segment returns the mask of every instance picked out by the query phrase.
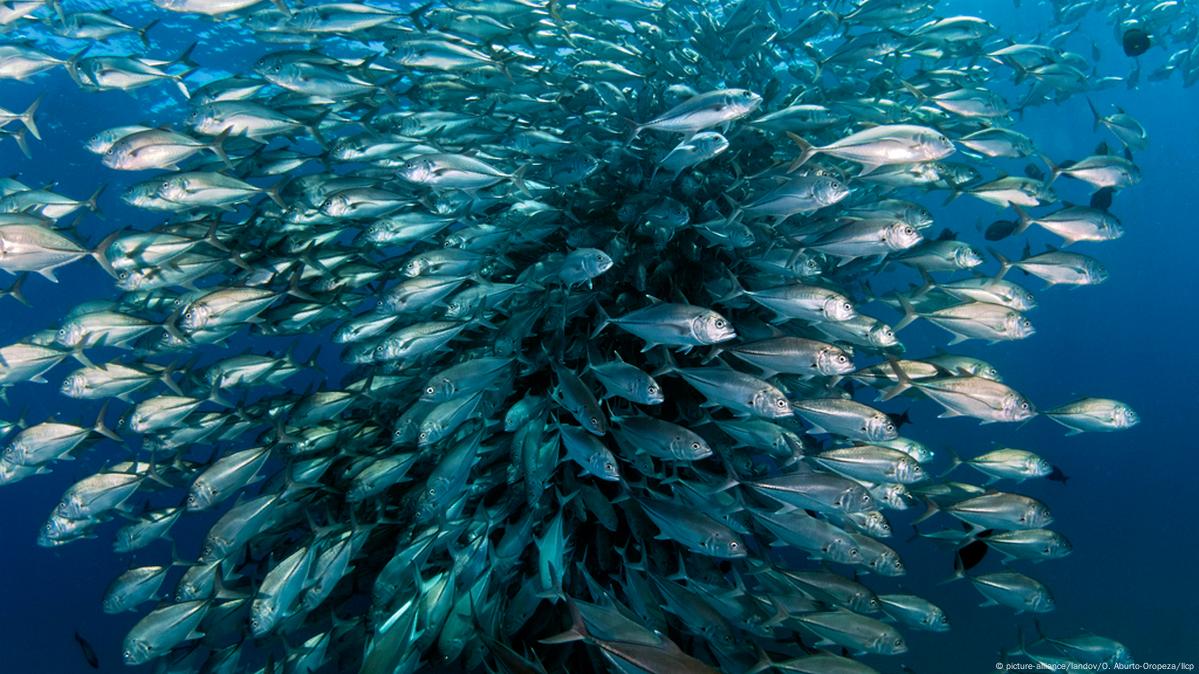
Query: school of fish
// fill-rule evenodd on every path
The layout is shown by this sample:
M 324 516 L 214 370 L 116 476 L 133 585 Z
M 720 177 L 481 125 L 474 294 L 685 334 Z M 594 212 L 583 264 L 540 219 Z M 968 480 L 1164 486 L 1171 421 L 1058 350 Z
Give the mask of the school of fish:
M 1124 234 L 1112 197 L 1142 180 L 1134 158 L 1149 136 L 1128 112 L 1092 106 L 1099 151 L 1079 159 L 1047 156 L 1020 128 L 1021 112 L 1113 84 L 1093 76 L 1087 57 L 1054 46 L 1067 30 L 1034 43 L 1008 39 L 983 17 L 943 15 L 934 0 L 786 3 L 769 0 L 435 0 L 431 3 L 162 0 L 98 12 L 51 0 L 13 0 L 0 6 L 0 78 L 25 82 L 26 100 L 0 102 L 0 148 L 18 170 L 0 181 L 0 269 L 14 277 L 3 302 L 25 301 L 24 285 L 53 283 L 64 265 L 97 264 L 112 278 L 109 299 L 82 303 L 43 330 L 0 348 L 0 391 L 10 398 L 47 381 L 90 420 L 43 410 L 1 424 L 0 484 L 33 479 L 86 452 L 109 457 L 65 492 L 35 538 L 50 547 L 103 535 L 135 563 L 106 589 L 103 610 L 142 614 L 122 645 L 124 663 L 169 672 L 783 672 L 867 674 L 908 650 L 905 631 L 949 631 L 949 617 L 926 598 L 871 589 L 875 580 L 905 575 L 890 518 L 918 524 L 923 544 L 954 549 L 956 586 L 1012 613 L 1053 611 L 1053 592 L 1026 571 L 1072 552 L 1046 504 L 1017 492 L 1024 480 L 1066 479 L 1051 461 L 1023 448 L 981 448 L 959 458 L 905 412 L 919 398 L 982 423 L 1058 423 L 1070 434 L 1128 429 L 1139 421 L 1127 403 L 1097 395 L 1069 401 L 1030 401 L 987 362 L 943 349 L 971 339 L 990 344 L 1033 337 L 1034 277 L 1051 293 L 1108 279 L 1093 251 Z M 46 117 L 74 113 L 41 105 L 40 87 L 64 72 L 81 92 L 150 89 L 177 102 L 164 121 L 133 120 L 90 137 L 96 191 L 72 196 L 21 179 L 19 153 L 36 155 Z M 1047 667 L 1132 661 L 1119 641 L 1086 633 L 995 645 L 1010 657 Z M 261 53 L 238 72 L 211 72 L 205 44 L 159 45 L 161 30 L 178 21 L 253 35 Z M 1123 2 L 1112 15 L 1192 45 L 1199 23 L 1175 2 Z M 936 217 L 941 203 L 958 197 L 993 204 L 996 222 L 983 233 Z M 110 180 L 152 227 L 93 218 Z M 1034 226 L 1062 239 L 1045 252 L 1003 253 Z M 903 329 L 917 321 L 943 329 L 942 343 L 905 343 Z M 1084 1 L 1054 3 L 1060 27 L 1103 7 Z M 1183 49 L 1169 63 L 1189 83 L 1199 77 L 1199 57 Z M 1057 181 L 1088 185 L 1090 206 L 1062 202 Z M 202 541 L 170 536 L 181 520 L 211 521 Z M 84 220 L 104 234 L 90 245 L 76 228 Z M 975 568 L 989 549 L 1011 565 Z

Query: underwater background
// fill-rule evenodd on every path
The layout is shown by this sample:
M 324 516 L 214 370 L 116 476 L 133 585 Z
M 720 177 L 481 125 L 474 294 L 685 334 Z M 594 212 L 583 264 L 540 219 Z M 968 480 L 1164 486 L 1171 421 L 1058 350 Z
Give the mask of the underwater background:
M 1057 610 L 1037 617 L 1045 631 L 1059 633 L 1082 628 L 1121 640 L 1139 663 L 1199 662 L 1199 541 L 1195 502 L 1199 455 L 1195 431 L 1199 418 L 1199 287 L 1195 258 L 1199 245 L 1199 88 L 1143 78 L 1133 89 L 1120 84 L 1088 94 L 1101 110 L 1123 107 L 1149 130 L 1149 148 L 1134 153 L 1144 181 L 1117 194 L 1112 207 L 1127 231 L 1119 241 L 1074 248 L 1100 257 L 1111 275 L 1101 286 L 1040 292 L 1036 278 L 1026 284 L 1038 294 L 1035 338 L 992 345 L 970 340 L 954 351 L 983 358 L 1003 372 L 1005 381 L 1045 407 L 1084 395 L 1117 397 L 1137 410 L 1142 423 L 1121 433 L 1064 436 L 1062 428 L 1043 419 L 1020 425 L 985 425 L 966 419 L 932 420 L 940 411 L 932 401 L 914 398 L 909 413 L 922 441 L 937 451 L 979 452 L 993 444 L 1033 449 L 1065 472 L 1069 482 L 1029 481 L 1019 491 L 1046 502 L 1075 548 L 1071 556 L 1030 568 L 1055 593 Z M 139 614 L 104 615 L 99 602 L 106 584 L 130 565 L 130 557 L 114 554 L 107 536 L 52 549 L 34 546 L 39 528 L 65 488 L 87 474 L 123 457 L 91 452 L 53 471 L 0 489 L 0 673 L 89 672 L 72 636 L 78 630 L 94 646 L 103 671 L 121 670 L 120 642 Z M 43 137 L 26 160 L 13 142 L 0 143 L 0 174 L 16 174 L 29 185 L 53 184 L 59 193 L 86 196 L 99 181 L 109 185 L 100 202 L 103 219 L 85 218 L 78 231 L 83 240 L 97 241 L 115 226 L 151 226 L 158 218 L 123 203 L 118 196 L 138 178 L 106 170 L 81 144 L 96 132 L 133 121 L 160 123 L 182 117 L 185 104 L 169 84 L 130 92 L 82 93 L 60 68 L 27 83 L 0 82 L 0 107 L 19 111 L 36 95 L 45 94 L 38 118 Z M 948 634 L 906 631 L 910 652 L 896 658 L 865 658 L 882 671 L 897 671 L 901 663 L 918 674 L 952 674 L 992 671 L 1001 651 L 1016 646 L 1018 624 L 1031 636 L 1033 617 L 978 607 L 978 595 L 962 584 L 937 585 L 952 573 L 952 552 L 926 541 L 907 542 L 909 512 L 898 518 L 892 544 L 903 556 L 909 575 L 896 579 L 872 578 L 872 589 L 908 588 L 944 608 L 954 626 Z M 0 298 L 0 344 L 46 328 L 82 300 L 113 297 L 111 281 L 96 264 L 82 263 L 60 269 L 58 286 L 33 278 L 24 288 L 31 307 Z M 266 50 L 237 27 L 174 14 L 152 33 L 156 52 L 173 55 L 198 38 L 193 58 L 209 73 L 246 71 Z M 1104 129 L 1092 130 L 1086 96 L 1075 96 L 1057 105 L 1028 108 L 1018 125 L 1050 157 L 1082 157 L 1103 140 L 1116 145 Z M 1052 18 L 1045 2 L 942 1 L 937 15 L 970 14 L 985 18 L 1006 34 L 1033 38 Z M 64 420 L 89 424 L 97 406 L 68 407 L 53 384 L 10 388 L 3 416 L 39 418 L 52 409 Z M 1068 43 L 1083 54 L 1097 48 L 1096 72 L 1124 76 L 1133 66 L 1103 14 L 1091 13 Z M 965 197 L 943 206 L 939 194 L 920 199 L 935 212 L 938 229 L 945 224 L 982 243 L 981 230 L 997 217 L 994 207 Z M 178 541 L 198 540 L 211 519 L 183 520 L 172 531 Z M 905 342 L 941 339 L 939 329 L 920 321 L 903 332 Z M 330 350 L 321 355 L 322 376 L 334 381 L 347 370 Z M 1081 185 L 1057 183 L 1063 200 L 1085 203 L 1090 195 Z M 68 3 L 68 7 L 112 7 L 137 17 L 136 3 Z M 1140 58 L 1145 73 L 1166 60 L 1166 52 L 1154 48 Z M 1027 234 L 1034 250 L 1054 239 L 1036 228 Z M 303 376 L 290 385 L 302 391 L 314 380 Z M 318 345 L 314 336 L 298 350 L 306 354 Z M 377 6 L 410 7 L 405 3 L 375 2 Z M 54 370 L 62 373 L 76 367 L 69 361 Z

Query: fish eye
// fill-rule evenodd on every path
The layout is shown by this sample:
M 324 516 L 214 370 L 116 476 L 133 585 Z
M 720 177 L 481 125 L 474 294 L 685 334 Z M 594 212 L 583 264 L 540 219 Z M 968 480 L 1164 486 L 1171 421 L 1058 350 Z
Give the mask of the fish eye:
M 589 420 L 591 425 L 594 426 L 598 426 L 600 422 L 598 418 L 594 416 L 592 416 Z
M 721 319 L 717 319 L 715 322 L 715 326 L 718 328 L 723 328 L 724 326 L 724 321 Z
M 847 311 L 852 309 L 853 307 L 851 303 L 847 302 L 843 303 L 843 308 Z
M 779 399 L 776 403 L 778 407 L 782 408 L 786 406 L 787 402 L 783 399 Z
M 896 638 L 893 642 L 895 646 L 900 646 L 903 644 L 903 640 L 900 638 Z
M 1021 402 L 1021 408 L 1026 410 L 1029 409 L 1029 405 L 1027 402 L 1023 402 L 1022 404 Z
M 427 394 L 431 395 L 435 393 L 435 391 L 434 387 L 430 386 L 425 389 L 426 394 Z
M 698 442 L 694 442 L 690 445 L 692 449 L 697 451 L 701 449 L 701 444 Z
M 845 363 L 848 360 L 846 356 L 842 355 L 837 358 L 837 362 L 841 363 Z

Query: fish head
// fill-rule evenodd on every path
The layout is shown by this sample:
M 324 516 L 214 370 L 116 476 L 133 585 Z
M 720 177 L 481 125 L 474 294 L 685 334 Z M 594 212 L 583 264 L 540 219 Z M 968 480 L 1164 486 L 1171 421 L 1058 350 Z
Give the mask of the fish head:
M 155 657 L 151 644 L 144 640 L 129 635 L 123 643 L 122 657 L 125 664 L 131 666 L 143 664 L 149 661 Z
M 222 536 L 218 535 L 209 535 L 204 541 L 198 561 L 202 563 L 212 562 L 225 557 L 231 546 L 230 542 Z
M 410 259 L 405 263 L 402 272 L 406 277 L 413 278 L 420 276 L 426 270 L 427 264 L 426 259 L 418 256 Z
M 829 206 L 837 203 L 849 195 L 849 187 L 832 176 L 821 175 L 814 178 L 811 187 L 813 196 L 816 202 L 823 206 Z
M 946 615 L 940 608 L 934 608 L 928 615 L 923 622 L 924 625 L 927 630 L 937 632 L 944 632 L 950 630 L 950 624 Z
M 762 389 L 754 394 L 750 404 L 759 416 L 766 418 L 785 418 L 791 416 L 793 412 L 789 400 L 776 389 L 772 387 Z
M 1056 607 L 1056 603 L 1054 599 L 1047 589 L 1042 588 L 1031 595 L 1028 601 L 1029 610 L 1035 613 L 1046 613 L 1053 612 Z
M 436 165 L 434 161 L 424 158 L 414 158 L 401 165 L 397 172 L 399 177 L 410 182 L 418 184 L 424 184 L 430 182 L 436 174 Z
M 0 460 L 7 464 L 20 466 L 24 465 L 28 465 L 28 448 L 26 443 L 21 438 L 17 438 L 5 449 L 2 456 L 0 456 Z
M 271 602 L 258 599 L 252 602 L 251 606 L 249 622 L 252 634 L 256 637 L 261 637 L 267 634 L 274 626 L 276 622 L 276 613 L 274 607 Z
M 1002 405 L 1002 412 L 1006 421 L 1022 421 L 1036 416 L 1036 411 L 1034 405 L 1023 396 L 1013 391 L 1005 395 Z
M 1138 414 L 1128 405 L 1124 403 L 1117 403 L 1112 410 L 1112 422 L 1117 428 L 1126 429 L 1136 425 L 1140 422 Z
M 147 207 L 155 201 L 158 197 L 159 186 L 161 181 L 155 180 L 151 180 L 136 184 L 128 188 L 124 193 L 122 197 L 125 202 L 133 206 L 141 208 Z
M 871 536 L 885 538 L 892 536 L 892 531 L 889 523 L 881 512 L 876 510 L 867 510 L 856 519 L 860 526 Z
M 654 380 L 650 380 L 645 383 L 644 389 L 641 392 L 641 399 L 646 402 L 642 404 L 660 404 L 665 401 L 665 397 L 659 385 Z
M 865 488 L 859 485 L 848 488 L 838 496 L 835 502 L 839 509 L 847 513 L 862 512 L 870 511 L 874 507 L 874 503 L 873 499 Z
M 956 267 L 960 269 L 970 269 L 981 265 L 984 261 L 980 253 L 974 247 L 964 244 L 955 248 L 953 255 L 953 261 Z
M 715 531 L 700 542 L 700 547 L 711 556 L 724 559 L 730 559 L 745 558 L 748 554 L 744 543 L 734 534 L 723 531 Z
M 421 395 L 420 400 L 427 402 L 442 402 L 448 400 L 453 397 L 457 389 L 455 384 L 450 378 L 439 376 L 431 378 L 423 390 Z
M 84 396 L 88 389 L 87 383 L 87 378 L 82 372 L 76 371 L 66 376 L 61 385 L 60 390 L 63 395 L 73 398 L 80 398 Z
M 1044 458 L 1034 456 L 1030 456 L 1027 460 L 1026 470 L 1032 475 L 1041 476 L 1047 476 L 1053 472 L 1053 466 Z
M 838 322 L 846 321 L 856 317 L 857 313 L 855 308 L 851 302 L 846 298 L 838 294 L 832 294 L 824 300 L 822 310 L 824 317 L 828 320 Z
M 1037 299 L 1031 292 L 1024 288 L 1019 286 L 1013 286 L 1010 292 L 1008 299 L 1013 307 L 1020 311 L 1029 311 L 1037 307 Z
M 334 217 L 346 217 L 352 214 L 353 208 L 351 197 L 347 194 L 343 193 L 338 193 L 327 198 L 321 205 L 319 210 L 326 215 Z
M 1029 319 L 1014 311 L 1009 313 L 1005 320 L 1005 328 L 1004 332 L 1016 339 L 1021 339 L 1029 337 L 1035 333 L 1035 328 Z
M 830 561 L 847 564 L 858 564 L 861 560 L 861 554 L 859 549 L 849 537 L 839 535 L 827 541 L 821 546 L 821 557 Z
M 673 437 L 670 444 L 671 454 L 685 460 L 695 459 L 708 456 L 712 451 L 706 442 L 698 436 L 693 436 L 689 437 L 682 434 L 678 434 Z
M 62 325 L 56 333 L 56 340 L 64 346 L 71 347 L 78 345 L 84 339 L 84 328 L 78 321 L 72 320 Z
M 425 448 L 443 438 L 445 434 L 445 430 L 442 424 L 436 419 L 426 419 L 421 425 L 417 437 L 418 447 Z
M 822 375 L 831 376 L 850 373 L 854 370 L 854 365 L 852 360 L 844 350 L 834 347 L 829 347 L 818 350 L 816 357 L 816 363 L 817 369 Z
M 944 134 L 932 129 L 929 129 L 918 137 L 918 142 L 923 151 L 922 154 L 924 160 L 938 160 L 948 156 L 955 152 L 955 147 L 952 141 Z
M 877 638 L 873 643 L 872 651 L 880 654 L 889 655 L 898 655 L 907 652 L 908 648 L 904 638 L 892 629 L 888 629 Z
M 868 339 L 875 347 L 886 348 L 893 347 L 899 345 L 899 342 L 892 326 L 879 322 L 870 328 L 868 335 Z
M 1018 518 L 1021 525 L 1027 528 L 1042 528 L 1052 523 L 1053 519 L 1052 515 L 1046 506 L 1038 502 L 1033 502 L 1028 505 Z
M 603 479 L 611 481 L 615 481 L 620 479 L 620 475 L 619 468 L 612 455 L 606 452 L 600 452 L 592 455 L 590 460 L 589 471 L 593 474 Z
M 182 313 L 180 317 L 179 326 L 184 330 L 191 332 L 204 329 L 209 323 L 211 316 L 211 309 L 207 304 L 201 301 L 197 301 L 187 306 Z
M 576 253 L 580 252 L 584 252 L 582 259 L 583 269 L 589 278 L 595 278 L 611 269 L 614 263 L 612 259 L 604 251 L 597 249 L 587 249 L 584 251 L 575 251 Z
M 736 111 L 740 116 L 748 114 L 756 110 L 762 104 L 763 100 L 761 96 L 751 91 L 743 89 L 732 89 L 727 91 L 726 107 Z
M 881 575 L 891 577 L 898 577 L 906 575 L 906 568 L 898 554 L 892 551 L 888 551 L 878 557 L 874 570 Z
M 910 483 L 922 481 L 927 477 L 921 465 L 911 458 L 905 458 L 899 460 L 896 465 L 896 477 L 903 483 Z
M 198 511 L 207 509 L 212 506 L 215 496 L 215 492 L 211 485 L 206 480 L 198 479 L 191 486 L 186 501 L 186 509 L 190 511 Z
M 865 421 L 865 428 L 866 434 L 871 442 L 889 441 L 898 437 L 897 429 L 894 422 L 886 415 L 880 412 L 868 417 Z
M 889 226 L 885 232 L 886 243 L 892 250 L 904 250 L 913 246 L 920 242 L 924 238 L 917 229 L 909 224 L 902 222 L 896 222 Z
M 692 333 L 701 343 L 708 344 L 720 343 L 736 338 L 736 333 L 730 322 L 722 316 L 710 311 L 705 311 L 692 319 Z
M 107 167 L 120 170 L 131 168 L 132 152 L 120 142 L 111 146 L 103 153 L 101 161 Z
M 158 273 L 156 269 L 131 269 L 118 272 L 117 277 L 116 285 L 123 290 L 128 291 L 133 291 L 141 289 L 151 284 Z
M 1109 273 L 1106 267 L 1098 261 L 1089 260 L 1085 268 L 1085 275 L 1088 283 L 1093 284 L 1101 283 L 1108 279 Z
M 448 499 L 450 486 L 447 479 L 439 477 L 433 477 L 428 482 L 418 498 L 416 517 L 418 521 L 427 521 L 433 518 L 441 508 L 444 502 Z

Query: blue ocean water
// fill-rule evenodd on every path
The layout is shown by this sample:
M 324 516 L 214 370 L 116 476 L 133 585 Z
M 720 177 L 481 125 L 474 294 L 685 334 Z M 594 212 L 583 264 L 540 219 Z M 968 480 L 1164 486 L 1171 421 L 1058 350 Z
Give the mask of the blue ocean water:
M 1058 609 L 1038 619 L 1047 632 L 1066 635 L 1082 628 L 1122 641 L 1139 663 L 1199 663 L 1199 585 L 1194 498 L 1199 463 L 1193 429 L 1199 397 L 1194 381 L 1199 365 L 1195 341 L 1199 295 L 1194 258 L 1199 236 L 1195 227 L 1199 90 L 1183 87 L 1177 78 L 1154 83 L 1143 78 L 1135 89 L 1118 85 L 1091 94 L 1101 111 L 1121 105 L 1149 130 L 1150 146 L 1135 155 L 1144 182 L 1116 195 L 1112 209 L 1128 231 L 1120 241 L 1078 245 L 1077 250 L 1098 256 L 1112 273 L 1106 284 L 1075 290 L 1060 288 L 1038 293 L 1037 334 L 1028 340 L 991 346 L 969 341 L 957 350 L 992 361 L 1010 383 L 1045 409 L 1086 394 L 1108 396 L 1129 402 L 1142 417 L 1141 425 L 1122 433 L 1070 436 L 1044 418 L 1019 426 L 982 426 L 966 418 L 932 422 L 940 408 L 925 400 L 912 403 L 912 435 L 935 449 L 972 453 L 995 444 L 1032 449 L 1062 468 L 1070 482 L 1026 482 L 1021 491 L 1046 502 L 1076 551 L 1068 558 L 1035 566 L 1029 572 L 1052 588 Z M 99 602 L 108 581 L 142 557 L 114 555 L 107 536 L 54 549 L 35 547 L 37 531 L 67 485 L 121 457 L 91 455 L 0 491 L 0 673 L 88 672 L 72 636 L 77 629 L 95 646 L 104 672 L 120 669 L 120 641 L 138 615 L 104 616 Z M 135 178 L 106 170 L 81 142 L 99 130 L 135 121 L 166 122 L 180 118 L 184 105 L 169 85 L 132 92 L 81 93 L 60 69 L 29 83 L 0 83 L 0 107 L 18 111 L 39 94 L 45 95 L 39 119 L 44 138 L 27 161 L 12 142 L 0 143 L 0 167 L 31 185 L 53 183 L 61 193 L 84 197 L 99 181 L 110 185 L 101 200 L 103 219 L 84 218 L 78 232 L 93 243 L 117 226 L 149 226 L 155 220 L 123 203 L 118 196 Z M 978 595 L 962 583 L 937 585 L 952 572 L 952 553 L 927 542 L 900 543 L 909 575 L 901 579 L 876 579 L 875 590 L 913 591 L 944 607 L 954 627 L 948 634 L 907 632 L 911 652 L 898 659 L 869 659 L 882 671 L 897 671 L 899 661 L 919 674 L 957 674 L 992 671 L 1000 650 L 1015 646 L 1018 626 L 1033 634 L 1032 618 L 996 608 L 978 608 Z M 63 313 L 83 300 L 113 296 L 109 280 L 96 265 L 82 262 L 61 270 L 58 286 L 33 277 L 25 287 L 32 308 L 0 300 L 0 343 L 11 343 L 35 330 L 52 327 Z M 1057 159 L 1085 157 L 1101 140 L 1117 145 L 1104 129 L 1092 130 L 1085 96 L 1075 96 L 1060 105 L 1028 109 L 1015 127 L 1033 138 L 1042 152 Z M 156 53 L 174 54 L 201 35 L 194 57 L 208 69 L 236 72 L 247 69 L 263 51 L 232 30 L 180 16 L 153 33 Z M 1051 17 L 1045 3 L 980 0 L 940 3 L 939 15 L 976 14 L 1007 32 L 1032 38 Z M 69 361 L 50 373 L 51 385 L 22 385 L 11 390 L 3 415 L 39 418 L 58 409 L 64 421 L 91 422 L 99 406 L 65 402 L 55 389 L 62 374 L 76 366 Z M 1069 44 L 1082 54 L 1098 47 L 1098 73 L 1127 76 L 1132 62 L 1121 53 L 1113 28 L 1094 14 Z M 939 222 L 967 232 L 999 217 L 993 207 L 965 198 L 943 207 L 936 196 L 928 201 Z M 199 518 L 178 524 L 174 536 L 193 545 L 207 525 Z M 904 340 L 942 339 L 936 327 L 917 323 L 903 332 Z M 1065 199 L 1085 203 L 1089 195 L 1079 185 L 1057 184 Z M 1163 63 L 1168 54 L 1156 48 L 1142 57 L 1144 73 Z M 1053 240 L 1043 232 L 1031 232 L 1034 250 Z M 1006 253 L 1019 254 L 1014 243 L 1004 242 Z M 161 562 L 161 549 L 147 559 Z

